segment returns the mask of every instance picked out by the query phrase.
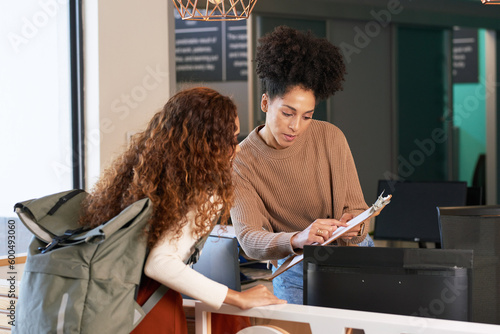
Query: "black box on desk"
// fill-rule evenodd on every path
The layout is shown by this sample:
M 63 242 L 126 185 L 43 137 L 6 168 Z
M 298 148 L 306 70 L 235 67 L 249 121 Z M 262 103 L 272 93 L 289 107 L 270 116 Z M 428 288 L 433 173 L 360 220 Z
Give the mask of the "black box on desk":
M 365 311 L 453 320 L 470 321 L 473 250 L 456 250 L 405 248 L 310 246 L 305 246 L 304 251 L 304 304 L 318 306 Z

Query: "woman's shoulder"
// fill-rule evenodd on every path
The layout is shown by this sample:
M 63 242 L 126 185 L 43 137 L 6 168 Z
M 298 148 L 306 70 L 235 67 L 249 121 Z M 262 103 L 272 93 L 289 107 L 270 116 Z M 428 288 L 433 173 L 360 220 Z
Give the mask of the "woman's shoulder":
M 345 136 L 342 130 L 338 127 L 330 122 L 318 120 L 312 120 L 311 128 L 315 134 L 320 136 L 323 138 L 327 137 L 330 138 L 345 138 Z
M 252 131 L 239 143 L 241 151 L 237 154 L 235 159 L 249 155 L 254 155 L 259 148 L 259 144 L 258 135 L 255 128 L 253 131 Z
M 350 151 L 349 145 L 346 137 L 341 129 L 335 125 L 331 123 L 323 121 L 315 121 L 312 125 L 312 132 L 313 140 L 317 146 L 322 147 L 331 155 L 334 156 L 342 155 L 349 151 Z

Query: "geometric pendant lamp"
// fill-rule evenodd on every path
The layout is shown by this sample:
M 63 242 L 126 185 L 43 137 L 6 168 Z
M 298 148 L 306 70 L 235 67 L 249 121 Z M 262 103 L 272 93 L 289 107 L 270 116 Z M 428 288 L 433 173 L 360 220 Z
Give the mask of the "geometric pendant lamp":
M 248 18 L 257 0 L 172 0 L 178 12 L 183 20 L 214 21 L 239 20 Z

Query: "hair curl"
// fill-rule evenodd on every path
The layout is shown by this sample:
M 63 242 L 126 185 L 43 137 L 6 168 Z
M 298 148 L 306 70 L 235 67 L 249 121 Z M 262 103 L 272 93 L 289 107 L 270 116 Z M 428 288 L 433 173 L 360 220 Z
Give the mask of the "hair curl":
M 323 100 L 338 91 L 343 89 L 342 84 L 346 70 L 342 55 L 339 48 L 330 43 L 327 39 L 314 37 L 310 31 L 304 33 L 286 26 L 277 26 L 274 31 L 265 35 L 259 39 L 256 56 L 256 72 L 261 80 L 263 93 L 267 93 L 271 99 L 277 96 L 282 96 L 295 86 L 299 86 L 305 89 L 312 90 L 317 100 Z
M 231 179 L 231 159 L 238 143 L 235 137 L 237 112 L 236 107 L 232 100 L 209 88 L 193 88 L 179 92 L 168 101 L 162 110 L 154 115 L 145 131 L 134 135 L 127 150 L 113 162 L 96 184 L 84 204 L 80 221 L 81 225 L 94 227 L 106 222 L 132 203 L 148 196 L 153 203 L 153 212 L 147 227 L 148 243 L 150 247 L 154 246 L 167 230 L 173 230 L 179 238 L 182 227 L 186 224 L 185 217 L 190 210 L 197 209 L 195 234 L 201 235 L 207 232 L 207 227 L 218 214 L 221 207 L 221 221 L 225 222 L 229 217 L 229 209 L 233 200 L 233 187 Z M 208 201 L 214 195 L 214 202 Z

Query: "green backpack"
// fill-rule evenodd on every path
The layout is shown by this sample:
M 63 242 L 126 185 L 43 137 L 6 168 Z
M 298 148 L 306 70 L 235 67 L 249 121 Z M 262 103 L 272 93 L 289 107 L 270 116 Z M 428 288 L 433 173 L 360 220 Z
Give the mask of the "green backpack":
M 129 333 L 162 296 L 168 288 L 162 286 L 142 308 L 135 301 L 136 292 L 140 282 L 147 251 L 146 239 L 143 230 L 151 214 L 152 205 L 149 199 L 140 200 L 132 204 L 111 220 L 93 229 L 84 229 L 77 224 L 81 204 L 87 193 L 81 190 L 73 190 L 15 204 L 15 210 L 21 220 L 34 235 L 29 247 L 27 260 L 22 278 L 15 325 L 12 329 L 14 333 L 24 334 L 41 333 Z

